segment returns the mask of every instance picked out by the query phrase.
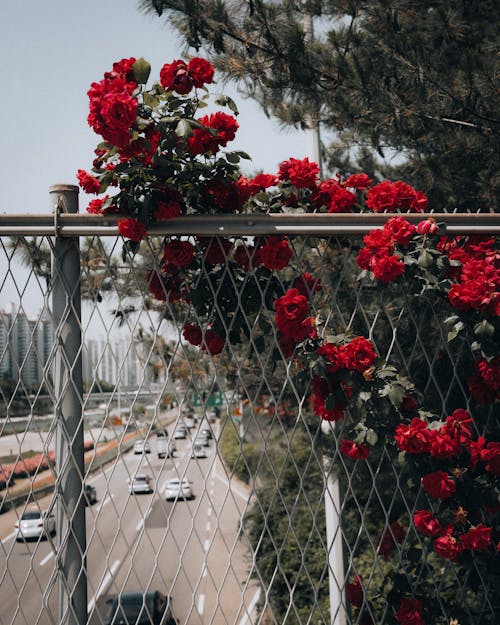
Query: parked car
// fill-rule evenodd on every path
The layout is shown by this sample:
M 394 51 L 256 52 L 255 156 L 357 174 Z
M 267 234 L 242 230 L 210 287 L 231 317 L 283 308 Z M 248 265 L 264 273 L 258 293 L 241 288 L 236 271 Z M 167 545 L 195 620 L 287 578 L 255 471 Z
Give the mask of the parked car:
M 156 444 L 156 449 L 158 458 L 162 459 L 166 457 L 173 457 L 176 450 L 176 446 L 174 440 L 168 440 L 162 436 L 161 438 L 157 439 Z
M 151 447 L 149 442 L 142 439 L 137 439 L 139 440 L 135 441 L 133 451 L 134 449 L 134 454 L 138 454 L 149 453 L 151 452 Z
M 85 484 L 84 487 L 84 495 L 85 505 L 92 505 L 96 503 L 97 501 L 97 495 L 95 487 L 89 484 Z
M 55 534 L 56 529 L 55 518 L 54 514 L 45 510 L 31 510 L 24 512 L 15 526 L 17 531 L 16 540 L 19 541 L 30 539 L 46 538 L 50 535 Z
M 130 494 L 143 493 L 151 493 L 153 490 L 152 483 L 152 479 L 150 475 L 142 473 L 136 473 L 130 481 Z
M 200 444 L 195 442 L 193 445 L 191 457 L 194 458 L 206 458 L 207 454 L 204 446 Z
M 193 494 L 190 481 L 184 477 L 183 479 L 177 478 L 172 478 L 166 481 L 164 493 L 166 500 L 185 499 L 191 499 L 193 496 Z
M 108 613 L 105 620 L 105 625 L 177 625 L 177 620 L 172 616 L 171 605 L 171 600 L 159 591 L 137 592 L 132 592 L 128 591 L 110 598 L 106 601 L 110 606 Z
M 188 432 L 186 427 L 184 426 L 179 426 L 175 429 L 174 434 L 174 439 L 185 439 L 187 436 Z

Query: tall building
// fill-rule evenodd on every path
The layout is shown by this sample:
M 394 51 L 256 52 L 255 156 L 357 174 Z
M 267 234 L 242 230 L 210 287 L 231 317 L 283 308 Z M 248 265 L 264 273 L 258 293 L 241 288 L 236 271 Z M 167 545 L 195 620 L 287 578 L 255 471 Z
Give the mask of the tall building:
M 35 320 L 29 319 L 22 310 L 17 310 L 13 307 L 11 312 L 0 311 L 0 376 L 8 379 L 17 380 L 21 379 L 26 386 L 33 387 L 39 385 L 45 380 L 52 377 L 52 362 L 51 355 L 54 343 L 54 331 L 50 321 L 44 314 Z

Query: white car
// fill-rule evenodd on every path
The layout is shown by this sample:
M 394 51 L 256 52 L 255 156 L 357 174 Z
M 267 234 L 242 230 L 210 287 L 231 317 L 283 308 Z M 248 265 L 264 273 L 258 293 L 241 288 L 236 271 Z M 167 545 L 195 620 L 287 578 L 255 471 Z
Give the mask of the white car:
M 193 415 L 188 415 L 183 418 L 184 425 L 188 428 L 191 429 L 195 427 L 196 423 L 196 421 Z
M 25 511 L 17 523 L 15 527 L 17 531 L 16 540 L 20 541 L 28 539 L 46 538 L 50 535 L 54 534 L 56 529 L 55 518 L 54 514 L 47 511 L 35 510 Z
M 194 443 L 191 456 L 193 458 L 206 458 L 207 454 L 204 446 L 198 443 Z
M 138 439 L 134 444 L 134 454 L 152 453 L 151 452 L 151 447 L 148 441 L 144 441 L 143 439 Z
M 174 439 L 185 439 L 187 436 L 187 428 L 184 426 L 179 426 L 175 429 L 174 434 Z
M 171 478 L 166 482 L 164 494 L 166 500 L 186 499 L 191 499 L 193 496 L 193 494 L 190 481 L 186 479 L 175 478 Z
M 195 446 L 196 444 L 204 447 L 208 447 L 210 445 L 210 441 L 208 437 L 207 436 L 200 433 L 198 433 L 194 441 Z
M 130 494 L 143 493 L 151 493 L 153 490 L 152 483 L 152 479 L 150 475 L 141 473 L 137 473 L 130 481 Z

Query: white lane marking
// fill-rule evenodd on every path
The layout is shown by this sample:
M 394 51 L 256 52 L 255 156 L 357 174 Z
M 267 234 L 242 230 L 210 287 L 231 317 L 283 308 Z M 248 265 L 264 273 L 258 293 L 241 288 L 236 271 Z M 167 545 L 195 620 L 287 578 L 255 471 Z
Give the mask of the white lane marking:
M 250 621 L 251 616 L 254 609 L 260 597 L 261 590 L 262 589 L 258 588 L 255 593 L 244 615 L 240 621 L 238 625 L 247 625 Z
M 209 532 L 211 528 L 211 524 L 210 521 L 207 521 L 206 528 L 206 532 Z
M 197 609 L 199 614 L 202 615 L 203 615 L 205 599 L 205 594 L 200 594 L 198 598 L 198 604 Z
M 136 527 L 136 532 L 138 532 L 142 530 L 144 526 L 144 519 L 141 519 Z
M 98 598 L 102 594 L 107 591 L 107 589 L 111 583 L 113 578 L 121 564 L 121 560 L 116 560 L 112 565 L 110 569 L 106 574 L 95 594 L 92 598 L 88 604 L 87 609 L 89 614 L 94 608 Z
M 17 532 L 15 529 L 13 532 L 1 540 L 1 544 L 3 544 L 8 541 L 15 536 L 16 536 Z
M 207 538 L 204 542 L 204 546 L 203 548 L 205 552 L 207 552 L 210 546 L 210 540 L 208 539 Z
M 40 566 L 44 566 L 54 555 L 53 551 L 52 553 L 51 551 L 48 555 L 43 558 L 40 562 Z
M 210 508 L 212 507 L 208 508 L 207 516 L 209 517 L 212 516 L 212 508 Z

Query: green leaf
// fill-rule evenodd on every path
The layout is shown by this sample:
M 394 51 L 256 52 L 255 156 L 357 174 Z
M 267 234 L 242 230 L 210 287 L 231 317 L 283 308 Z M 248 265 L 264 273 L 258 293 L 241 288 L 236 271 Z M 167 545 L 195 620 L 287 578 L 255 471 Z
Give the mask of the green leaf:
M 486 336 L 491 337 L 494 333 L 494 326 L 486 320 L 484 320 L 474 326 L 474 335 L 481 337 Z
M 144 92 L 143 96 L 144 104 L 152 108 L 158 106 L 159 102 L 158 98 L 150 93 L 151 92 Z
M 406 390 L 398 384 L 393 384 L 390 389 L 388 395 L 393 404 L 397 406 L 400 406 L 406 394 Z
M 175 130 L 175 134 L 179 137 L 188 137 L 192 135 L 193 133 L 190 123 L 186 120 L 185 119 L 181 119 L 178 123 Z
M 378 440 L 378 436 L 376 432 L 372 429 L 368 428 L 365 435 L 365 439 L 368 444 L 372 446 L 376 444 Z
M 433 262 L 433 258 L 431 254 L 430 254 L 428 250 L 423 250 L 419 256 L 417 261 L 419 266 L 425 268 L 427 268 L 431 266 Z
M 145 84 L 149 77 L 151 70 L 151 65 L 145 59 L 141 57 L 135 61 L 132 67 L 135 78 L 139 84 Z
M 459 332 L 454 330 L 447 333 L 447 341 L 448 343 L 452 341 L 458 336 Z
M 240 158 L 237 153 L 233 152 L 230 152 L 225 155 L 226 159 L 229 163 L 236 164 L 238 164 L 240 160 Z

